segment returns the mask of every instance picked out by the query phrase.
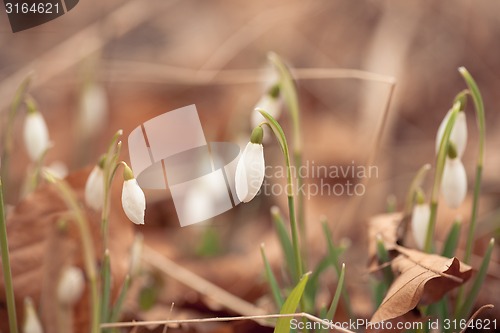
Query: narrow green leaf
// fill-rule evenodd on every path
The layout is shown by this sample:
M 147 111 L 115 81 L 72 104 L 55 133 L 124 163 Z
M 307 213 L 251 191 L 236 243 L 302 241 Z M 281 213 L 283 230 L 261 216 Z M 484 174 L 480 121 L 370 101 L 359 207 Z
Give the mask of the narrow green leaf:
M 465 255 L 463 261 L 468 264 L 472 254 L 472 250 L 475 234 L 479 203 L 479 199 L 481 187 L 483 166 L 485 157 L 484 151 L 485 149 L 485 113 L 483 101 L 480 91 L 475 81 L 466 68 L 460 66 L 459 71 L 466 83 L 472 96 L 476 113 L 476 119 L 479 133 L 478 152 L 476 166 L 476 172 L 474 184 L 472 208 L 466 244 Z
M 274 206 L 271 209 L 271 213 L 272 217 L 277 233 L 283 253 L 284 254 L 289 271 L 290 275 L 295 285 L 299 281 L 295 279 L 297 275 L 297 268 L 295 264 L 293 248 L 289 235 L 284 223 L 283 218 L 280 211 L 278 207 Z
M 278 72 L 280 76 L 280 90 L 287 106 L 290 111 L 292 118 L 293 124 L 298 123 L 299 112 L 298 103 L 298 97 L 293 78 L 287 66 L 280 56 L 272 52 L 268 54 L 268 58 Z
M 102 275 L 102 285 L 101 308 L 101 322 L 106 322 L 109 318 L 110 299 L 111 287 L 111 271 L 109 250 L 106 250 L 104 254 L 101 273 Z
M 470 291 L 466 298 L 464 304 L 460 308 L 458 314 L 457 319 L 468 319 L 471 313 L 477 297 L 481 288 L 486 277 L 491 257 L 495 242 L 493 238 L 490 241 L 484 257 L 480 267 L 475 278 Z
M 327 242 L 328 256 L 330 260 L 330 264 L 335 268 L 337 274 L 337 278 L 340 278 L 341 270 L 341 266 L 339 262 L 339 258 L 332 239 L 331 237 L 331 233 L 329 229 L 325 219 L 323 217 L 322 225 L 324 234 Z M 348 314 L 350 318 L 354 318 L 349 295 L 344 288 L 342 291 L 342 297 L 344 301 Z
M 342 266 L 340 276 L 338 280 L 337 286 L 332 302 L 329 309 L 327 313 L 326 319 L 332 321 L 336 312 L 339 300 L 343 290 L 345 275 L 345 264 L 342 264 Z
M 309 281 L 306 287 L 304 296 L 307 300 L 307 303 L 312 305 L 315 304 L 316 294 L 319 289 L 319 278 L 324 271 L 330 266 L 330 259 L 327 255 L 318 263 L 310 276 Z
M 301 299 L 307 283 L 309 275 L 309 272 L 303 276 L 299 282 L 291 292 L 284 303 L 281 309 L 280 314 L 291 314 L 295 313 Z M 275 328 L 274 333 L 289 333 L 291 328 L 290 324 L 292 319 L 291 317 L 282 317 L 278 319 Z
M 374 282 L 373 291 L 373 296 L 375 304 L 374 303 L 374 308 L 378 308 L 381 304 L 388 290 L 386 285 L 383 280 L 382 282 L 378 280 Z
M 376 241 L 377 253 L 378 258 L 380 263 L 383 264 L 388 263 L 390 260 L 389 254 L 381 238 L 379 236 Z M 382 269 L 385 285 L 386 283 L 387 289 L 391 285 L 394 279 L 394 276 L 390 266 L 387 266 Z
M 457 248 L 460 236 L 461 226 L 461 221 L 458 219 L 456 219 L 451 227 L 446 239 L 444 245 L 443 244 L 442 256 L 446 257 L 451 258 L 455 255 L 456 248 Z
M 322 306 L 319 311 L 320 317 L 318 318 L 326 318 L 327 314 L 327 311 L 326 306 Z M 322 333 L 327 332 L 327 328 L 322 325 L 321 326 L 318 332 L 318 333 Z
M 119 319 L 124 301 L 130 286 L 131 279 L 129 275 L 127 275 L 121 287 L 119 295 L 117 299 L 114 304 L 112 311 L 111 310 L 110 322 L 117 322 Z
M 266 276 L 267 279 L 271 289 L 273 296 L 277 308 L 281 309 L 283 305 L 283 299 L 281 293 L 280 288 L 273 272 L 269 263 L 266 255 L 265 252 L 264 244 L 261 244 L 261 253 L 265 268 Z

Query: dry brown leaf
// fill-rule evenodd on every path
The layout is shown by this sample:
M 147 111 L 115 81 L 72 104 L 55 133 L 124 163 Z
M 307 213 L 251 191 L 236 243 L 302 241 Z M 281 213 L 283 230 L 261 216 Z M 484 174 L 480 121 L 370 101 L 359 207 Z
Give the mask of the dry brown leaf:
M 7 227 L 13 280 L 19 319 L 22 323 L 23 310 L 22 306 L 24 297 L 31 296 L 34 300 L 46 332 L 57 332 L 56 289 L 61 269 L 66 265 L 76 265 L 83 269 L 83 260 L 79 233 L 74 223 L 68 221 L 66 230 L 58 227 L 58 221 L 67 214 L 67 208 L 52 185 L 45 184 L 21 201 L 7 218 Z M 116 296 L 128 268 L 128 250 L 133 237 L 132 223 L 127 220 L 119 205 L 119 185 L 115 184 L 113 194 L 114 201 L 111 208 L 109 230 L 109 246 L 114 285 L 113 291 Z M 89 306 L 87 289 L 83 297 L 73 310 L 75 332 L 88 331 Z M 86 209 L 86 211 L 98 261 L 101 261 L 102 249 L 100 230 L 100 214 Z M 90 169 L 73 173 L 66 179 L 81 200 L 83 197 L 83 191 Z M 1 304 L 5 299 L 3 280 L 0 275 L 0 331 L 8 332 L 5 308 Z
M 368 223 L 369 245 L 368 251 L 370 264 L 374 263 L 377 256 L 377 238 L 380 238 L 388 251 L 395 250 L 397 246 L 397 231 L 402 218 L 402 212 L 397 212 L 395 213 L 390 213 L 377 215 L 371 218 Z
M 397 246 L 397 251 L 401 254 L 392 262 L 392 267 L 396 274 L 399 274 L 391 286 L 381 305 L 372 317 L 371 322 L 377 322 L 390 320 L 402 316 L 410 311 L 419 304 L 429 304 L 438 300 L 445 294 L 452 289 L 462 284 L 470 278 L 472 271 L 471 267 L 461 262 L 456 258 L 447 258 L 437 255 L 424 253 L 419 251 Z

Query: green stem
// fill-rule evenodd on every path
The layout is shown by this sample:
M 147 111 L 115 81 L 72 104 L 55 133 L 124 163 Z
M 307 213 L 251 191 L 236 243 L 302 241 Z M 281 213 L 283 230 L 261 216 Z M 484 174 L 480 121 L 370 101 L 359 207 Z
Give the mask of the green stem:
M 270 53 L 268 57 L 270 61 L 276 69 L 280 77 L 280 91 L 283 95 L 284 100 L 291 115 L 293 132 L 293 152 L 294 164 L 297 171 L 302 165 L 302 145 L 300 121 L 300 110 L 297 91 L 294 80 L 288 67 L 278 54 L 274 53 Z M 306 239 L 305 213 L 304 204 L 304 196 L 299 192 L 297 195 L 297 218 L 302 239 Z M 297 183 L 299 190 L 304 182 L 299 172 L 297 175 Z M 306 246 L 303 250 L 306 259 Z
M 9 322 L 9 328 L 11 333 L 17 333 L 18 331 L 16 312 L 15 301 L 10 262 L 9 254 L 7 233 L 6 224 L 6 218 L 4 206 L 3 191 L 2 182 L 0 177 L 0 245 L 2 261 L 2 266 L 6 297 L 7 307 Z
M 122 135 L 123 131 L 121 129 L 116 132 L 112 138 L 106 154 L 105 159 L 103 171 L 104 177 L 104 200 L 102 212 L 101 217 L 101 231 L 103 239 L 104 249 L 108 249 L 108 229 L 110 209 L 110 191 L 113 179 L 117 169 L 118 165 L 117 161 L 119 157 L 121 150 L 121 142 L 118 142 L 118 138 Z
M 291 228 L 292 244 L 294 251 L 295 263 L 298 275 L 295 279 L 300 280 L 303 274 L 302 260 L 296 220 L 292 173 L 291 168 L 289 149 L 285 135 L 279 123 L 269 114 L 261 109 L 259 111 L 267 121 L 267 125 L 271 128 L 280 145 L 285 158 L 287 173 L 287 186 L 286 191 L 288 200 L 289 216 Z M 305 298 L 300 298 L 301 309 L 305 310 Z
M 258 110 L 268 122 L 266 123 L 272 130 L 277 139 L 280 144 L 282 151 L 284 155 L 287 172 L 287 184 L 286 191 L 288 200 L 289 216 L 291 228 L 292 240 L 292 245 L 294 250 L 295 262 L 297 269 L 297 280 L 300 280 L 303 274 L 301 255 L 297 226 L 295 211 L 295 206 L 293 190 L 293 182 L 291 168 L 289 149 L 283 130 L 277 121 L 268 113 L 262 110 Z
M 484 162 L 485 132 L 485 117 L 484 106 L 480 91 L 475 81 L 468 71 L 464 67 L 460 67 L 459 72 L 463 77 L 470 91 L 473 100 L 476 113 L 477 124 L 479 133 L 479 149 L 477 158 L 476 173 L 474 188 L 474 192 L 472 209 L 465 251 L 464 263 L 469 263 L 471 258 L 476 226 L 477 220 L 478 209 L 483 166 Z
M 449 139 L 455 123 L 458 112 L 461 110 L 461 104 L 458 100 L 453 106 L 441 140 L 436 160 L 436 169 L 431 198 L 431 211 L 429 224 L 427 230 L 424 248 L 424 251 L 428 253 L 432 252 L 433 248 L 434 232 L 436 222 L 439 196 L 441 183 L 449 145 Z
M 99 323 L 100 325 L 100 311 L 99 294 L 97 280 L 97 270 L 95 260 L 94 248 L 91 235 L 87 221 L 75 196 L 74 193 L 67 183 L 61 180 L 56 179 L 46 172 L 44 177 L 50 182 L 54 184 L 64 202 L 70 210 L 74 213 L 75 221 L 79 231 L 82 243 L 85 267 L 87 276 L 90 286 L 91 308 L 91 333 L 100 333 Z
M 3 130 L 2 142 L 3 148 L 1 159 L 1 178 L 5 181 L 4 187 L 7 192 L 8 185 L 10 164 L 10 156 L 12 151 L 13 145 L 13 138 L 14 122 L 21 106 L 24 100 L 24 97 L 29 87 L 31 80 L 31 74 L 24 79 L 18 88 L 16 92 L 9 112 L 7 117 L 7 121 Z

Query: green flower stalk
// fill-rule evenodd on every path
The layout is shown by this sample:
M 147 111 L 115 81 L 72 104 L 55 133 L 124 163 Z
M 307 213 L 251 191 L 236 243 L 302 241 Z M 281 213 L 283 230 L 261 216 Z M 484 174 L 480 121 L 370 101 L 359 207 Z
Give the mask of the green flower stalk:
M 13 134 L 14 122 L 19 112 L 20 107 L 23 102 L 31 81 L 31 74 L 22 81 L 16 92 L 9 111 L 5 125 L 2 130 L 2 143 L 3 149 L 1 157 L 1 177 L 4 181 L 3 187 L 7 193 L 9 175 L 10 161 L 10 156 L 12 151 L 13 145 Z
M 297 275 L 295 278 L 299 281 L 303 274 L 302 260 L 300 248 L 297 224 L 295 211 L 294 184 L 292 176 L 289 149 L 285 135 L 282 128 L 276 120 L 264 110 L 258 110 L 263 115 L 267 122 L 266 123 L 272 130 L 279 143 L 284 155 L 287 172 L 287 184 L 286 191 L 288 200 L 289 216 L 291 228 L 292 240 L 292 244 L 294 251 L 295 265 L 297 269 Z
M 484 152 L 485 148 L 485 114 L 483 101 L 478 87 L 475 81 L 466 68 L 460 66 L 459 71 L 466 83 L 468 87 L 473 100 L 476 113 L 477 124 L 479 132 L 479 145 L 476 166 L 476 171 L 474 187 L 473 203 L 466 245 L 464 260 L 465 263 L 469 263 L 472 254 L 472 250 L 476 226 L 479 203 L 479 199 L 483 168 L 485 156 Z
M 269 60 L 277 70 L 280 76 L 280 92 L 291 115 L 293 130 L 293 161 L 296 168 L 299 169 L 302 165 L 302 145 L 300 121 L 300 110 L 297 92 L 293 78 L 285 62 L 275 53 L 270 53 L 268 56 Z M 297 211 L 298 220 L 301 236 L 305 239 L 307 239 L 306 233 L 305 220 L 304 196 L 300 194 L 297 197 L 297 202 L 298 206 Z M 297 176 L 297 185 L 299 189 L 303 186 L 303 180 L 299 172 Z
M 449 115 L 440 143 L 436 161 L 436 169 L 433 187 L 431 196 L 429 225 L 428 226 L 424 246 L 424 251 L 429 253 L 433 251 L 434 232 L 437 216 L 438 202 L 442 180 L 446 159 L 448 154 L 450 138 L 458 113 L 462 108 L 461 104 L 458 100 L 454 104 Z
M 6 216 L 4 206 L 3 191 L 2 182 L 0 178 L 0 246 L 2 261 L 2 268 L 5 287 L 6 299 L 8 316 L 9 320 L 9 329 L 11 333 L 17 333 L 18 331 L 15 301 L 11 270 L 10 263 L 7 234 L 6 223 Z
M 46 172 L 44 174 L 46 180 L 54 184 L 61 198 L 62 198 L 66 205 L 74 215 L 74 219 L 78 228 L 81 239 L 83 251 L 85 269 L 90 288 L 91 333 L 100 333 L 100 305 L 99 298 L 97 269 L 95 259 L 94 247 L 87 220 L 77 199 L 74 193 L 67 183 L 54 177 L 50 173 Z

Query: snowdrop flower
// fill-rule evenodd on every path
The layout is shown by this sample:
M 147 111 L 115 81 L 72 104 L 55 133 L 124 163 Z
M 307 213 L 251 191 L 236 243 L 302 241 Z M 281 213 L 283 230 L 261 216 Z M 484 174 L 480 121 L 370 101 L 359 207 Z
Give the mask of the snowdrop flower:
M 458 157 L 461 158 L 465 150 L 467 141 L 467 130 L 466 117 L 465 112 L 461 111 L 457 115 L 456 120 L 450 135 L 450 142 L 454 144 L 457 152 Z M 444 118 L 440 125 L 437 133 L 436 142 L 436 152 L 438 152 L 441 141 L 444 134 L 445 128 L 451 113 L 451 111 L 449 111 Z
M 263 130 L 261 126 L 257 126 L 253 131 L 249 142 L 242 153 L 236 167 L 235 178 L 235 185 L 238 198 L 241 202 L 248 202 L 253 199 L 259 190 L 263 182 L 265 171 L 265 165 L 262 142 L 263 136 Z
M 415 204 L 413 210 L 411 222 L 412 231 L 414 239 L 419 249 L 423 249 L 425 245 L 425 241 L 428 227 L 430 219 L 430 206 L 425 202 L 425 198 L 423 193 L 420 189 L 417 193 L 416 203 Z
M 51 173 L 54 177 L 59 179 L 63 179 L 67 176 L 68 172 L 68 169 L 65 163 L 61 161 L 54 161 L 43 169 Z
M 83 293 L 85 285 L 84 276 L 82 271 L 80 268 L 73 266 L 69 266 L 63 269 L 57 288 L 57 297 L 60 304 L 67 306 L 71 306 L 75 304 L 81 297 Z
M 43 333 L 43 329 L 33 304 L 32 298 L 28 297 L 24 298 L 24 316 L 23 333 Z
M 275 84 L 266 92 L 256 104 L 252 112 L 251 117 L 251 124 L 253 128 L 258 126 L 266 120 L 262 115 L 257 109 L 262 109 L 269 113 L 272 117 L 276 119 L 279 117 L 281 110 L 280 87 L 279 84 Z
M 102 156 L 98 164 L 94 166 L 88 178 L 85 187 L 85 201 L 89 207 L 96 211 L 102 209 L 105 200 L 104 195 L 104 186 L 105 188 L 104 179 L 104 162 L 105 158 Z
M 144 220 L 145 210 L 146 205 L 144 192 L 142 190 L 139 186 L 136 179 L 134 178 L 132 170 L 125 164 L 123 173 L 124 181 L 122 191 L 122 206 L 124 211 L 127 216 L 133 223 L 138 224 L 144 224 Z
M 450 208 L 458 208 L 465 199 L 467 191 L 467 176 L 462 162 L 457 155 L 453 145 L 450 145 L 449 153 L 445 163 L 441 186 L 441 191 L 445 201 Z
M 97 133 L 101 130 L 106 122 L 106 118 L 108 113 L 108 102 L 105 89 L 101 85 L 95 84 L 90 84 L 85 88 L 82 96 L 80 108 L 79 123 L 81 128 L 82 134 L 86 139 Z
M 46 123 L 41 113 L 37 111 L 36 107 L 32 100 L 28 100 L 27 103 L 28 112 L 24 124 L 24 129 L 23 133 L 24 139 L 24 143 L 31 161 L 36 162 L 39 160 L 50 146 L 49 135 Z

